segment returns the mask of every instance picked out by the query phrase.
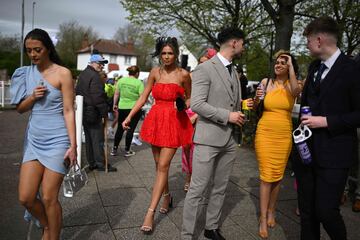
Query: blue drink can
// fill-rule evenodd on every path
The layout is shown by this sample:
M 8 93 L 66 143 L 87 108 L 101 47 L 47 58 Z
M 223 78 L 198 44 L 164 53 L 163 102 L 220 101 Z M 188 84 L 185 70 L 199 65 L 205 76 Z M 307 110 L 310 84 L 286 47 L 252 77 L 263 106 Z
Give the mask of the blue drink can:
M 309 106 L 304 106 L 302 107 L 301 108 L 301 116 L 312 116 L 312 114 L 311 110 Z

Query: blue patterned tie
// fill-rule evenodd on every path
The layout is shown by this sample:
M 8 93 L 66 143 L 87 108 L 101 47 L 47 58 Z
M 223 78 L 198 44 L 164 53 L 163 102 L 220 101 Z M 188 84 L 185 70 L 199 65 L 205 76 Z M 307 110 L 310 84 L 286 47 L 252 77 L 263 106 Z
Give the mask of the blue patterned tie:
M 319 88 L 320 86 L 321 81 L 321 77 L 323 73 L 327 68 L 327 67 L 323 62 L 322 65 L 321 63 L 317 72 L 317 74 L 315 78 L 315 88 Z

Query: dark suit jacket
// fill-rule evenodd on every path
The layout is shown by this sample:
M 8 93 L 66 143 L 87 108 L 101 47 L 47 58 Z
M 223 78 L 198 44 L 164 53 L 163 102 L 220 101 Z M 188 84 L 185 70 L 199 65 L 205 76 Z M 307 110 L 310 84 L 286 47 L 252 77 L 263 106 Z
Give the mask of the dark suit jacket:
M 360 126 L 360 71 L 355 67 L 355 62 L 343 54 L 341 54 L 336 61 L 322 82 L 320 88 L 319 92 L 316 91 L 313 83 L 314 75 L 321 61 L 317 60 L 311 63 L 302 96 L 301 106 L 310 106 L 313 116 L 324 116 L 327 118 L 328 128 L 312 129 L 313 135 L 310 142 L 309 142 L 313 159 L 318 166 L 328 168 L 349 168 L 356 156 L 357 140 L 356 128 Z
M 84 107 L 91 105 L 96 107 L 102 117 L 107 117 L 108 107 L 106 100 L 107 99 L 106 94 L 104 88 L 104 84 L 100 77 L 99 73 L 95 69 L 88 65 L 86 69 L 80 73 L 76 87 L 76 94 L 84 97 Z

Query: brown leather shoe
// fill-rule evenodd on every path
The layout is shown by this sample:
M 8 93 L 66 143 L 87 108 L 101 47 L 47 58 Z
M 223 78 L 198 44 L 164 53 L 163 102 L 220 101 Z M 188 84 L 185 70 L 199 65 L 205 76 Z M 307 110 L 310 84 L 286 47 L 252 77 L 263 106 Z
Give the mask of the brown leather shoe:
M 355 199 L 355 200 L 352 207 L 352 211 L 355 212 L 360 212 L 360 199 Z

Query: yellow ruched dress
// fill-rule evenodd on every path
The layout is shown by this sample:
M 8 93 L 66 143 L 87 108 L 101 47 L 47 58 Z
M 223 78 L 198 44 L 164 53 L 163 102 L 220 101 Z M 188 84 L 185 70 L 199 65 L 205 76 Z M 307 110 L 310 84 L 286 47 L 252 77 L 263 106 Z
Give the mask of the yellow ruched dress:
M 262 116 L 258 123 L 255 138 L 255 151 L 259 166 L 260 179 L 265 182 L 277 182 L 283 178 L 284 172 L 292 146 L 292 120 L 291 113 L 295 100 L 289 91 L 275 81 L 275 88 L 267 93 L 264 100 L 264 111 Z

